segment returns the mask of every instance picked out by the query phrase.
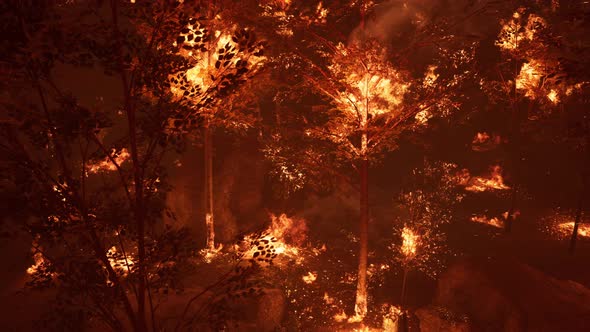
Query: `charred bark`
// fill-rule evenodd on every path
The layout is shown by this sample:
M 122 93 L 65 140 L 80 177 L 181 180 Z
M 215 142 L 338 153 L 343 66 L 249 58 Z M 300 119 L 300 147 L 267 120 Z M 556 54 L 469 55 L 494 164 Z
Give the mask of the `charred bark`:
M 368 193 L 368 173 L 369 163 L 367 159 L 363 159 L 360 163 L 360 219 L 359 242 L 359 261 L 357 286 L 355 308 L 355 314 L 363 319 L 367 312 L 367 272 L 368 250 L 368 228 L 369 216 Z
M 213 201 L 213 171 L 212 162 L 213 158 L 212 153 L 213 147 L 212 129 L 208 121 L 207 121 L 204 128 L 204 159 L 205 181 L 205 192 L 204 196 L 205 200 L 205 214 L 206 236 L 206 247 L 209 249 L 215 249 L 215 231 L 214 224 Z

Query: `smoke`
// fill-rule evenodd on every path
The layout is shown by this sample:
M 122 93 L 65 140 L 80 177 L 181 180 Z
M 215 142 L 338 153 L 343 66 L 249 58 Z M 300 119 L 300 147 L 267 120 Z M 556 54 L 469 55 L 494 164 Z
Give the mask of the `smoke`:
M 485 37 L 496 32 L 498 25 L 494 20 L 482 19 L 482 17 L 490 7 L 492 0 L 389 0 L 376 5 L 366 19 L 364 28 L 360 25 L 354 29 L 349 38 L 350 44 L 368 38 L 374 38 L 380 41 L 385 45 L 392 45 L 398 47 L 402 47 L 410 41 L 414 32 L 430 23 L 444 19 L 452 23 L 453 29 L 450 33 L 476 37 Z

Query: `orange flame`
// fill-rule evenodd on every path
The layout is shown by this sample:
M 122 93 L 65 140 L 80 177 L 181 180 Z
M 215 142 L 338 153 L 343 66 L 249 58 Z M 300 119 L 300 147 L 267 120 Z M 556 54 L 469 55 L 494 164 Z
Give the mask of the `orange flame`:
M 33 254 L 34 264 L 32 265 L 26 270 L 27 274 L 31 275 L 37 272 L 40 266 L 45 263 L 45 260 L 41 252 L 37 251 Z
M 535 98 L 537 96 L 540 85 L 541 78 L 544 74 L 543 66 L 540 61 L 532 59 L 528 62 L 523 64 L 521 68 L 520 72 L 516 79 L 516 89 L 525 91 L 525 97 Z
M 501 141 L 501 137 L 498 135 L 491 135 L 486 132 L 478 132 L 475 136 L 472 141 L 472 150 L 477 151 L 485 151 L 490 150 L 497 146 Z
M 492 171 L 489 177 L 473 177 L 468 180 L 465 190 L 475 192 L 481 192 L 489 190 L 503 190 L 510 189 L 510 187 L 504 184 L 503 178 L 501 174 L 502 171 L 500 166 L 497 165 L 492 167 Z
M 107 157 L 102 160 L 96 163 L 88 165 L 90 166 L 88 170 L 91 173 L 97 173 L 101 171 L 113 171 L 117 170 L 117 166 L 113 163 L 109 157 Z M 127 149 L 123 148 L 118 154 L 114 148 L 112 151 L 112 158 L 119 166 L 130 158 L 130 154 Z
M 133 256 L 128 253 L 125 255 L 120 254 L 118 250 L 114 245 L 108 250 L 107 255 L 109 262 L 115 271 L 119 272 L 124 276 L 126 276 L 135 264 Z
M 538 30 L 545 28 L 547 25 L 543 18 L 533 14 L 530 14 L 525 24 L 523 17 L 525 10 L 524 8 L 519 8 L 513 15 L 511 19 L 507 21 L 504 21 L 500 34 L 495 44 L 502 49 L 509 51 L 517 50 L 522 43 L 522 42 L 534 40 L 535 36 L 538 32 Z
M 306 284 L 311 284 L 316 281 L 317 277 L 317 272 L 308 272 L 308 274 L 303 276 L 302 279 Z
M 415 234 L 413 230 L 405 226 L 402 231 L 402 240 L 403 240 L 401 249 L 403 254 L 407 258 L 411 258 L 416 255 L 419 238 L 419 235 Z
M 254 235 L 249 235 L 244 238 L 245 242 L 250 243 L 255 242 L 255 240 L 262 241 L 266 243 L 271 243 L 274 247 L 274 253 L 279 257 L 284 257 L 292 260 L 298 265 L 302 264 L 305 259 L 304 251 L 302 247 L 307 238 L 307 227 L 305 220 L 297 218 L 289 218 L 286 214 L 282 214 L 278 217 L 271 213 L 271 224 L 261 237 L 257 237 Z M 256 246 L 252 246 L 243 256 L 247 259 L 253 259 L 257 250 Z M 320 250 L 312 250 L 312 254 L 318 254 Z M 281 264 L 281 260 L 278 260 L 279 264 Z M 235 249 L 239 250 L 238 245 Z
M 569 236 L 573 233 L 574 226 L 574 222 L 570 220 L 570 222 L 559 223 L 556 228 L 557 232 L 564 236 L 564 237 Z M 579 225 L 578 223 L 578 236 L 588 238 L 590 238 L 590 225 L 588 224 L 584 224 L 580 223 Z
M 481 215 L 477 216 L 473 216 L 471 217 L 471 221 L 488 225 L 498 228 L 504 228 L 504 221 L 496 217 L 490 218 L 489 218 L 484 215 Z

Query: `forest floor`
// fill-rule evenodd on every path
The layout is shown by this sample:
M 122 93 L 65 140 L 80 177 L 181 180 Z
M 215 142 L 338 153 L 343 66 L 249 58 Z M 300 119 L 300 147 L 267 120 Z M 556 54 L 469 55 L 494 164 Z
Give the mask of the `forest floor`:
M 552 234 L 541 231 L 539 221 L 550 212 L 546 209 L 533 206 L 526 206 L 522 208 L 521 218 L 517 219 L 511 232 L 506 234 L 501 230 L 488 225 L 474 223 L 467 220 L 457 223 L 448 239 L 450 249 L 458 254 L 450 259 L 450 264 L 455 259 L 474 258 L 479 260 L 494 259 L 516 260 L 534 267 L 550 276 L 563 280 L 571 280 L 590 288 L 590 270 L 587 263 L 590 259 L 590 239 L 580 237 L 574 255 L 568 253 L 568 239 L 556 239 Z M 0 276 L 0 302 L 2 306 L 0 312 L 0 325 L 3 331 L 29 331 L 34 330 L 32 322 L 49 310 L 48 304 L 54 297 L 53 292 L 21 292 L 26 279 L 26 268 L 33 262 L 27 258 L 30 252 L 29 243 L 26 239 L 14 239 L 3 242 L 0 249 L 5 260 Z M 418 272 L 413 272 L 409 274 L 406 304 L 412 310 L 429 304 L 436 289 L 437 281 Z M 402 277 L 398 274 L 392 273 L 384 283 L 376 292 L 374 299 L 378 302 L 397 303 Z M 206 278 L 193 276 L 187 279 L 199 285 L 191 285 L 191 289 L 201 289 L 214 281 L 213 274 L 209 273 Z

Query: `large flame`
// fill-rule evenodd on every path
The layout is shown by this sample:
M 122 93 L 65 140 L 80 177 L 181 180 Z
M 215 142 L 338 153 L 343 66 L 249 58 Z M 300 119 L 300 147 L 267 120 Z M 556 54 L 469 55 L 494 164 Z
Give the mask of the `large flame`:
M 263 265 L 267 263 L 272 259 L 277 259 L 272 261 L 278 265 L 292 263 L 300 265 L 305 261 L 304 245 L 307 238 L 307 226 L 304 219 L 296 218 L 291 218 L 284 214 L 277 216 L 271 213 L 271 225 L 265 230 L 261 236 L 253 234 L 244 237 L 244 243 L 249 243 L 250 247 L 245 252 L 243 256 L 244 260 L 254 260 L 259 264 Z M 266 249 L 260 253 L 267 244 L 271 244 L 272 248 L 270 253 L 266 253 Z M 313 250 L 312 248 L 311 253 L 318 255 L 320 250 Z M 263 259 L 261 255 L 265 255 L 268 259 Z M 241 251 L 238 244 L 236 250 Z
M 536 98 L 539 90 L 540 86 L 541 77 L 545 74 L 541 63 L 536 60 L 532 59 L 528 62 L 523 64 L 519 74 L 516 79 L 516 88 L 519 90 L 524 90 L 525 96 L 532 98 Z
M 360 117 L 361 122 L 366 122 L 368 116 L 374 116 L 391 112 L 395 110 L 397 106 L 401 104 L 409 86 L 405 79 L 400 72 L 385 64 L 377 50 L 373 50 L 373 54 L 368 54 L 366 59 L 354 59 L 357 50 L 348 48 L 341 43 L 335 48 L 339 56 L 344 59 L 349 58 L 347 64 L 337 60 L 328 68 L 337 77 L 342 76 L 343 89 L 332 96 L 340 108 L 354 117 Z M 332 91 L 327 93 L 332 95 Z

